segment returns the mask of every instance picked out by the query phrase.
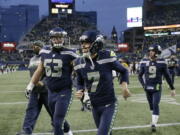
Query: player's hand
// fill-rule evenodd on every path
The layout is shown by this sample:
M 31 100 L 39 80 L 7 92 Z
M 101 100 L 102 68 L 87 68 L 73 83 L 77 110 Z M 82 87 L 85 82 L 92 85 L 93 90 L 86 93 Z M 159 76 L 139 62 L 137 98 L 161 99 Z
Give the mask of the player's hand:
M 35 85 L 31 82 L 27 85 L 25 92 L 25 95 L 28 100 L 30 97 L 30 95 Z
M 25 96 L 28 100 L 29 99 L 32 91 L 27 89 L 25 91 Z
M 43 87 L 44 85 L 45 84 L 41 81 L 39 81 L 36 85 L 36 86 Z
M 176 93 L 175 90 L 171 90 L 171 96 L 174 97 L 175 97 Z
M 127 98 L 131 96 L 131 94 L 128 88 L 124 88 L 122 91 L 123 98 L 126 100 L 127 100 Z
M 75 94 L 75 96 L 79 99 L 81 99 L 82 98 L 84 93 L 83 90 L 78 90 Z
M 131 96 L 131 94 L 128 88 L 127 87 L 127 82 L 123 82 L 121 83 L 122 87 L 122 94 L 124 99 L 127 100 L 127 98 Z

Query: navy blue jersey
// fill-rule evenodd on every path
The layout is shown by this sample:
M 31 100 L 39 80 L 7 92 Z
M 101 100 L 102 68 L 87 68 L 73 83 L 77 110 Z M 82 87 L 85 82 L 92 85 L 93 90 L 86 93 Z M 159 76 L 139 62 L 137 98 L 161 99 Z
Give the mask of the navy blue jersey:
M 128 70 L 121 65 L 114 55 L 114 53 L 110 51 L 107 51 L 103 50 L 98 53 L 98 57 L 96 58 L 91 61 L 90 59 L 81 57 L 81 58 L 76 59 L 74 68 L 77 74 L 77 84 L 78 90 L 85 89 L 87 89 L 88 90 L 91 102 L 92 105 L 96 106 L 100 105 L 104 105 L 115 102 L 116 100 L 114 89 L 113 81 L 112 70 L 114 70 L 121 73 L 122 76 L 120 82 L 128 82 Z M 94 65 L 93 67 L 92 61 L 93 61 Z
M 45 50 L 41 50 L 41 60 L 44 66 L 45 70 L 45 74 L 46 78 L 47 86 L 51 91 L 58 91 L 66 89 L 71 89 L 72 85 L 72 83 L 71 76 L 73 67 L 72 66 L 72 62 L 75 58 L 79 57 L 78 56 L 73 50 L 65 48 L 64 47 L 61 51 L 57 52 L 58 51 Z
M 176 71 L 175 70 L 177 66 L 177 62 L 178 63 L 176 59 L 167 59 L 167 61 L 168 69 L 172 71 Z
M 140 67 L 139 76 L 138 75 L 139 79 L 139 80 L 142 85 L 145 89 L 157 90 L 158 89 L 157 87 L 162 84 L 162 77 L 163 75 L 166 79 L 171 89 L 174 89 L 167 66 L 167 65 L 164 59 L 160 59 L 160 58 L 154 61 L 149 60 L 151 59 L 145 58 L 147 59 L 143 59 L 140 63 Z

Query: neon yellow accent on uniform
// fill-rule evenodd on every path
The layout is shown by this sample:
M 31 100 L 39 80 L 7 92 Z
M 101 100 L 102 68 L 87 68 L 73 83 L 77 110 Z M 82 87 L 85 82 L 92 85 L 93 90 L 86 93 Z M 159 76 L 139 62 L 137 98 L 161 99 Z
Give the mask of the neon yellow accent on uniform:
M 128 64 L 124 62 L 121 64 L 126 68 L 128 68 Z
M 113 51 L 111 51 L 110 56 L 116 56 L 115 52 Z

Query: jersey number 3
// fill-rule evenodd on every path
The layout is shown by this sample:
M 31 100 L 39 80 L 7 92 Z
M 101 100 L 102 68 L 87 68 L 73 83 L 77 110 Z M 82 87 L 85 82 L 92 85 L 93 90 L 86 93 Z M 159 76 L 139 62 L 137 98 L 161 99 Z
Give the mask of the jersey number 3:
M 156 66 L 149 66 L 149 78 L 156 78 Z
M 45 59 L 44 61 L 44 65 L 47 78 L 48 77 L 61 77 L 62 73 L 62 67 L 63 63 L 61 59 Z

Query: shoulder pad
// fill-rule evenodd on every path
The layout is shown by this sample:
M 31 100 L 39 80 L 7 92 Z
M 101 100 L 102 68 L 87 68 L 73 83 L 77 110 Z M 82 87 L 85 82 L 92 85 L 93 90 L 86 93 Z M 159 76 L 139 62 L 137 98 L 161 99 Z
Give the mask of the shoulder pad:
M 40 55 L 43 54 L 48 54 L 52 51 L 51 50 L 43 49 L 41 49 L 39 53 Z
M 116 54 L 115 56 L 114 53 L 110 51 L 106 50 L 104 50 L 99 53 L 99 58 L 97 62 L 99 64 L 104 64 L 113 62 L 117 60 L 116 56 L 115 58 Z M 112 53 L 112 57 L 111 55 Z
M 115 57 L 116 55 L 114 51 L 110 51 L 110 55 L 111 57 Z
M 78 53 L 77 55 L 75 50 L 65 48 L 62 52 L 61 50 L 61 54 L 69 55 L 73 57 L 78 58 L 79 57 Z
M 77 70 L 85 67 L 86 63 L 84 57 L 80 57 L 78 58 L 73 61 L 74 69 L 75 70 Z
M 116 55 L 114 51 L 106 50 L 101 50 L 103 51 L 100 51 L 99 55 L 101 56 L 99 57 L 105 58 L 116 57 Z
M 144 64 L 149 63 L 149 59 L 145 58 L 141 60 L 140 63 L 140 64 Z
M 157 63 L 166 64 L 167 64 L 167 61 L 165 59 L 161 58 L 159 58 L 158 60 L 157 58 Z

